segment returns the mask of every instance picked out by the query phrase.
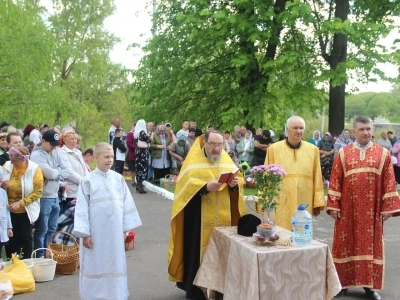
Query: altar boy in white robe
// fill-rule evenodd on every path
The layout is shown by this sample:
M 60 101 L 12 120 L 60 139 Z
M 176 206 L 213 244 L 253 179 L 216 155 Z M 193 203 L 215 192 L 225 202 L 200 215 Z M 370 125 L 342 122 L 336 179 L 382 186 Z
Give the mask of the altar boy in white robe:
M 127 300 L 129 295 L 127 280 L 126 261 L 124 243 L 125 232 L 132 230 L 142 224 L 131 194 L 123 177 L 114 171 L 110 170 L 114 161 L 113 147 L 107 143 L 98 143 L 94 149 L 94 156 L 97 161 L 97 168 L 82 179 L 78 191 L 74 224 L 74 234 L 81 238 L 80 245 L 80 271 L 79 275 L 80 289 L 80 298 L 87 300 L 102 299 Z

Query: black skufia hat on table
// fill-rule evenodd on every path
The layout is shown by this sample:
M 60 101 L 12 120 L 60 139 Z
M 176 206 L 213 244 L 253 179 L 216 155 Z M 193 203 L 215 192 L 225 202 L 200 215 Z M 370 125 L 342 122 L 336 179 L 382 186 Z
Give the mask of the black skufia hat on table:
M 240 235 L 247 236 L 251 236 L 257 231 L 257 227 L 260 223 L 261 225 L 261 220 L 257 217 L 251 214 L 249 214 L 242 216 L 238 221 L 237 229 L 237 233 Z

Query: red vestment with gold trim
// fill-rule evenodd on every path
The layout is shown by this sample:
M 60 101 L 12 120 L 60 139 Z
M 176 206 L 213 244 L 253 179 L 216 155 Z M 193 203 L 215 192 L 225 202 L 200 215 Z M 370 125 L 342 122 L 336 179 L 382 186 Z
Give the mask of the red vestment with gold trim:
M 335 159 L 332 170 L 327 206 L 328 213 L 333 210 L 340 211 L 341 218 L 335 222 L 332 255 L 343 288 L 354 287 L 366 287 L 379 290 L 383 288 L 384 260 L 383 237 L 383 225 L 381 213 L 391 213 L 395 216 L 400 214 L 400 200 L 397 189 L 390 153 L 384 148 L 376 144 L 372 143 L 364 149 L 359 148 L 355 143 L 340 149 L 339 153 Z

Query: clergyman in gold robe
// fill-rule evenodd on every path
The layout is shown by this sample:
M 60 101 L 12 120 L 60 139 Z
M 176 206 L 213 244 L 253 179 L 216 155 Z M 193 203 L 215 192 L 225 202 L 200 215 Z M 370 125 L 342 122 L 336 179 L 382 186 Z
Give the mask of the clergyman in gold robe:
M 268 148 L 265 165 L 273 164 L 277 164 L 283 167 L 287 173 L 283 179 L 281 195 L 277 209 L 276 220 L 277 225 L 286 229 L 291 230 L 291 217 L 300 204 L 308 204 L 307 211 L 314 216 L 319 216 L 320 210 L 325 207 L 324 193 L 319 151 L 318 147 L 302 140 L 305 128 L 305 123 L 304 119 L 298 116 L 292 116 L 287 120 L 286 127 L 287 137 L 286 139 L 273 144 Z
M 243 198 L 243 177 L 239 172 L 229 185 L 219 183 L 218 178 L 222 172 L 232 172 L 236 166 L 228 154 L 223 149 L 224 142 L 223 135 L 217 131 L 209 131 L 204 135 L 197 138 L 187 156 L 181 169 L 177 182 L 171 216 L 171 234 L 168 253 L 168 271 L 170 280 L 176 282 L 178 287 L 186 291 L 186 299 L 205 299 L 204 293 L 197 287 L 193 283 L 211 234 L 214 227 L 223 226 L 236 226 L 239 218 L 247 212 Z

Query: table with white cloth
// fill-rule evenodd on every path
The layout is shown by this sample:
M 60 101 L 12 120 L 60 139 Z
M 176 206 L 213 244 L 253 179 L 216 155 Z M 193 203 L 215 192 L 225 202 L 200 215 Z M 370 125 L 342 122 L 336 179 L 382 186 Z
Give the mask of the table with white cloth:
M 237 227 L 215 227 L 213 231 L 194 282 L 197 286 L 222 293 L 224 300 L 284 300 L 318 300 L 331 299 L 342 289 L 339 280 L 328 245 L 314 240 L 309 245 L 301 246 L 292 245 L 288 246 L 262 244 L 258 245 L 251 237 L 242 236 L 237 234 Z M 277 226 L 277 233 L 281 240 L 290 239 L 291 232 Z

